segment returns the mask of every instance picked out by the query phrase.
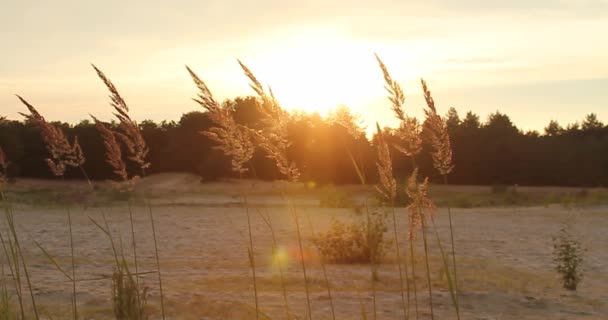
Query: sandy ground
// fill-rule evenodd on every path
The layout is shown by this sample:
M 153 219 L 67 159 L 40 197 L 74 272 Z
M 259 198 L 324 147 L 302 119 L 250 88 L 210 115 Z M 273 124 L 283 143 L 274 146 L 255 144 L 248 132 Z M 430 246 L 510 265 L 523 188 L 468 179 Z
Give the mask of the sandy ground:
M 549 207 L 453 209 L 453 215 L 458 266 L 462 319 L 608 319 L 608 207 L 566 209 L 560 206 Z M 235 193 L 251 185 L 237 186 L 233 183 L 199 184 L 195 179 L 185 184 L 182 178 L 173 181 L 165 177 L 147 181 L 153 204 L 152 212 L 156 222 L 167 315 L 171 319 L 253 319 L 255 303 L 247 252 L 247 223 L 245 211 Z M 276 184 L 257 184 L 249 196 L 253 230 L 260 309 L 273 319 L 285 319 L 285 310 L 278 269 L 272 259 L 272 235 L 257 211 L 270 215 L 280 248 L 286 252 L 288 301 L 291 312 L 303 319 L 306 313 L 306 297 L 293 219 L 286 207 L 286 200 L 276 193 Z M 87 319 L 112 319 L 110 280 L 91 280 L 111 276 L 113 269 L 113 257 L 109 240 L 89 219 L 102 220 L 102 214 L 106 215 L 115 238 L 122 239 L 125 255 L 131 257 L 129 218 L 126 205 L 114 203 L 99 207 L 72 207 L 77 268 L 79 312 Z M 15 214 L 38 303 L 55 319 L 70 318 L 71 284 L 48 261 L 30 239 L 38 240 L 68 271 L 70 250 L 65 209 L 15 204 Z M 302 222 L 313 319 L 331 319 L 330 303 L 321 267 L 311 243 L 312 233 L 328 230 L 333 217 L 345 221 L 358 218 L 353 210 L 320 208 L 315 197 L 297 192 L 295 197 Z M 336 319 L 361 319 L 362 308 L 374 320 L 369 265 L 327 265 Z M 574 216 L 573 232 L 587 249 L 584 265 L 585 276 L 577 292 L 561 289 L 552 261 L 552 238 L 566 218 Z M 394 249 L 380 267 L 379 278 L 375 285 L 377 319 L 404 319 Z M 134 209 L 140 272 L 156 270 L 148 209 L 139 203 Z M 433 279 L 434 314 L 437 319 L 456 319 L 445 282 L 435 241 L 431 241 L 431 275 Z M 424 265 L 421 259 L 417 266 L 418 313 L 421 319 L 430 318 Z M 150 288 L 150 309 L 158 319 L 159 305 L 156 274 L 141 276 L 140 281 Z M 448 244 L 447 211 L 443 208 L 435 215 L 444 244 Z M 407 247 L 405 241 L 407 228 L 404 209 L 397 210 L 402 250 Z M 415 310 L 412 290 L 410 312 L 414 318 Z M 417 245 L 418 258 L 422 258 L 421 240 Z M 308 215 L 312 223 L 313 231 L 306 220 Z M 33 187 L 24 183 L 19 188 Z

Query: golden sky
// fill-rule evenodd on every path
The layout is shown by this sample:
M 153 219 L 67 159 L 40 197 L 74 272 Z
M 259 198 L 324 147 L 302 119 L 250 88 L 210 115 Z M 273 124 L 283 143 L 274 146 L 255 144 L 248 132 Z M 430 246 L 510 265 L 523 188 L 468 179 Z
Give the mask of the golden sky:
M 395 78 L 401 82 L 407 97 L 407 111 L 420 116 L 423 103 L 418 78 L 423 77 L 428 81 L 440 111 L 455 106 L 462 114 L 471 109 L 483 118 L 497 110 L 508 114 L 523 129 L 541 129 L 553 118 L 563 124 L 582 119 L 586 113 L 596 112 L 601 120 L 608 121 L 608 0 L 522 0 L 500 1 L 481 0 L 373 1 L 339 0 L 330 1 L 228 0 L 124 1 L 56 1 L 2 0 L 0 8 L 0 115 L 18 119 L 17 112 L 25 110 L 13 94 L 21 94 L 39 109 L 48 119 L 75 122 L 93 113 L 104 119 L 111 119 L 106 90 L 89 65 L 93 62 L 110 77 L 130 105 L 135 119 L 176 120 L 184 113 L 199 108 L 190 99 L 196 92 L 183 65 L 188 64 L 201 76 L 220 99 L 252 93 L 235 60 L 240 59 L 251 68 L 261 81 L 270 85 L 278 98 L 286 107 L 325 112 L 343 102 L 370 122 L 392 123 L 388 103 L 384 97 L 382 77 L 373 56 L 374 51 L 381 56 Z

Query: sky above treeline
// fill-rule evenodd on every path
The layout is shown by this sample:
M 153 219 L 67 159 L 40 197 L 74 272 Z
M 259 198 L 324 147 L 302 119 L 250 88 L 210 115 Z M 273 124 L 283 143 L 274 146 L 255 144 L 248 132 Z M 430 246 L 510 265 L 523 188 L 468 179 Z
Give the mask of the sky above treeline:
M 25 110 L 13 94 L 21 94 L 50 120 L 77 122 L 91 113 L 109 121 L 111 114 L 107 92 L 89 64 L 94 63 L 110 77 L 130 106 L 135 120 L 178 120 L 182 114 L 199 108 L 191 99 L 197 93 L 183 65 L 189 65 L 205 80 L 218 100 L 253 94 L 235 59 L 242 59 L 264 84 L 269 84 L 285 108 L 325 113 L 342 103 L 363 116 L 371 128 L 376 120 L 385 125 L 394 124 L 383 89 L 383 78 L 374 57 L 375 52 L 383 59 L 395 79 L 400 81 L 407 97 L 405 110 L 420 118 L 424 104 L 419 83 L 420 76 L 426 79 L 441 112 L 453 106 L 462 114 L 471 109 L 485 119 L 488 114 L 498 110 L 509 115 L 520 128 L 541 130 L 552 119 L 564 124 L 581 120 L 588 113 L 596 113 L 601 120 L 608 123 L 608 0 L 517 0 L 505 1 L 475 0 L 377 1 L 333 0 L 295 1 L 275 0 L 77 1 L 55 1 L 3 0 L 0 5 L 0 115 L 19 120 L 18 112 Z

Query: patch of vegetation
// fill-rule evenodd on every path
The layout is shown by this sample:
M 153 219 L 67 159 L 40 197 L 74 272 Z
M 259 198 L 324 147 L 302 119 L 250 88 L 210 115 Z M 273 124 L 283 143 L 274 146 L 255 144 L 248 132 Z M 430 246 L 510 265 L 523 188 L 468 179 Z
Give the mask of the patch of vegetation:
M 554 253 L 554 260 L 556 264 L 556 271 L 560 274 L 563 287 L 568 290 L 576 290 L 578 285 L 582 279 L 583 274 L 581 269 L 581 265 L 583 261 L 582 255 L 585 250 L 577 240 L 571 235 L 566 226 L 564 226 L 559 231 L 557 235 L 553 239 Z
M 376 211 L 369 214 L 369 219 L 366 217 L 361 217 L 355 221 L 349 223 L 345 223 L 337 220 L 333 221 L 330 229 L 326 232 L 318 235 L 313 239 L 313 243 L 319 251 L 325 262 L 342 264 L 361 263 L 367 263 L 380 261 L 393 243 L 384 236 L 387 230 L 386 217 L 386 212 L 382 211 Z
M 148 319 L 148 314 L 146 313 L 147 297 L 148 294 L 146 286 L 142 289 L 136 281 L 134 275 L 128 271 L 128 268 L 124 267 L 119 267 L 114 273 L 112 279 L 112 297 L 114 313 L 117 320 L 143 320 Z

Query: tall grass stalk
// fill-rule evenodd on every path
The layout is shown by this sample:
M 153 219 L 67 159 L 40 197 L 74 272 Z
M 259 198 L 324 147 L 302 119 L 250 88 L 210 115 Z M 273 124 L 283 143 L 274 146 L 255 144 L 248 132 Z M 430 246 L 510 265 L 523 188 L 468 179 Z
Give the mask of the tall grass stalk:
M 380 183 L 376 188 L 385 201 L 389 201 L 393 223 L 393 231 L 399 272 L 401 299 L 405 319 L 409 319 L 409 280 L 407 280 L 407 264 L 406 267 L 407 292 L 408 298 L 406 305 L 403 283 L 403 273 L 401 263 L 401 255 L 399 245 L 399 238 L 397 230 L 397 222 L 394 202 L 397 192 L 397 184 L 393 174 L 392 161 L 389 146 L 385 139 L 379 124 L 376 123 L 378 142 L 377 150 L 378 154 L 378 160 L 377 165 Z
M 216 101 L 207 85 L 187 65 L 186 68 L 198 90 L 199 88 L 198 98 L 192 99 L 207 111 L 215 126 L 202 133 L 210 139 L 218 143 L 217 149 L 220 149 L 227 156 L 231 158 L 232 166 L 232 170 L 239 173 L 239 181 L 243 181 L 243 174 L 249 170 L 246 165 L 251 165 L 250 161 L 253 156 L 255 148 L 252 139 L 252 135 L 249 129 L 239 125 L 235 121 L 232 114 L 232 110 L 223 106 Z M 259 308 L 256 269 L 254 253 L 253 237 L 247 192 L 246 190 L 242 195 L 245 205 L 245 210 L 247 221 L 249 240 L 248 253 L 249 263 L 252 270 L 256 317 L 258 320 L 261 313 Z
M 236 130 L 231 129 L 232 124 L 227 121 L 222 130 L 213 131 L 211 136 L 217 138 L 232 130 L 230 143 L 226 145 L 225 152 L 233 155 L 233 167 L 239 169 L 245 159 L 249 161 L 255 148 L 251 148 L 250 136 L 255 139 L 258 146 L 264 151 L 269 159 L 273 160 L 279 172 L 285 177 L 288 182 L 297 182 L 300 175 L 299 171 L 295 163 L 289 160 L 287 156 L 290 143 L 287 136 L 288 132 L 287 124 L 289 119 L 289 113 L 283 109 L 269 88 L 268 93 L 249 68 L 244 65 L 241 61 L 237 60 L 246 77 L 250 80 L 250 86 L 258 96 L 259 111 L 263 114 L 263 121 L 265 128 L 261 132 L 247 128 L 246 132 L 241 132 L 240 126 L 236 125 Z M 289 193 L 291 213 L 295 223 L 306 292 L 308 315 L 308 319 L 312 319 L 312 312 L 309 287 L 302 241 L 301 228 L 293 194 Z M 201 98 L 212 101 L 210 94 Z M 200 91 L 209 91 L 203 83 L 203 87 Z M 231 146 L 239 148 L 226 148 Z
M 147 160 L 149 149 L 138 125 L 129 115 L 129 107 L 112 82 L 101 70 L 94 65 L 92 65 L 98 76 L 104 83 L 110 93 L 111 105 L 116 112 L 114 114 L 119 121 L 119 126 L 122 132 L 114 132 L 113 135 L 117 137 L 122 141 L 129 153 L 128 158 L 140 168 L 142 177 L 145 178 L 146 174 L 145 170 L 151 165 Z M 151 204 L 145 192 L 144 193 L 145 202 L 148 208 L 149 217 L 152 231 L 156 265 L 157 269 L 162 319 L 165 319 L 165 314 L 164 297 L 162 281 L 162 275 L 160 263 L 156 230 Z M 122 159 L 109 158 L 110 165 L 114 161 L 122 163 L 122 165 L 118 170 L 116 165 L 114 171 L 126 178 L 126 172 Z M 120 156 L 119 152 L 115 153 Z
M 430 142 L 433 149 L 431 154 L 433 161 L 434 168 L 443 176 L 444 185 L 448 186 L 448 181 L 447 177 L 454 167 L 452 160 L 452 150 L 451 143 L 446 121 L 438 113 L 436 109 L 434 100 L 425 80 L 421 78 L 421 85 L 427 106 L 425 113 Z M 452 260 L 454 271 L 454 283 L 449 283 L 450 289 L 454 291 L 451 294 L 458 318 L 460 318 L 458 296 L 458 284 L 457 269 L 456 265 L 454 235 L 452 221 L 451 208 L 448 202 L 448 213 L 450 232 L 450 236 L 452 252 Z M 445 266 L 446 273 L 450 273 L 447 263 Z M 439 237 L 437 237 L 440 248 L 443 249 L 441 245 Z M 453 280 L 449 276 L 448 281 Z M 442 257 L 446 262 L 446 258 Z M 442 249 L 442 255 L 444 254 Z

